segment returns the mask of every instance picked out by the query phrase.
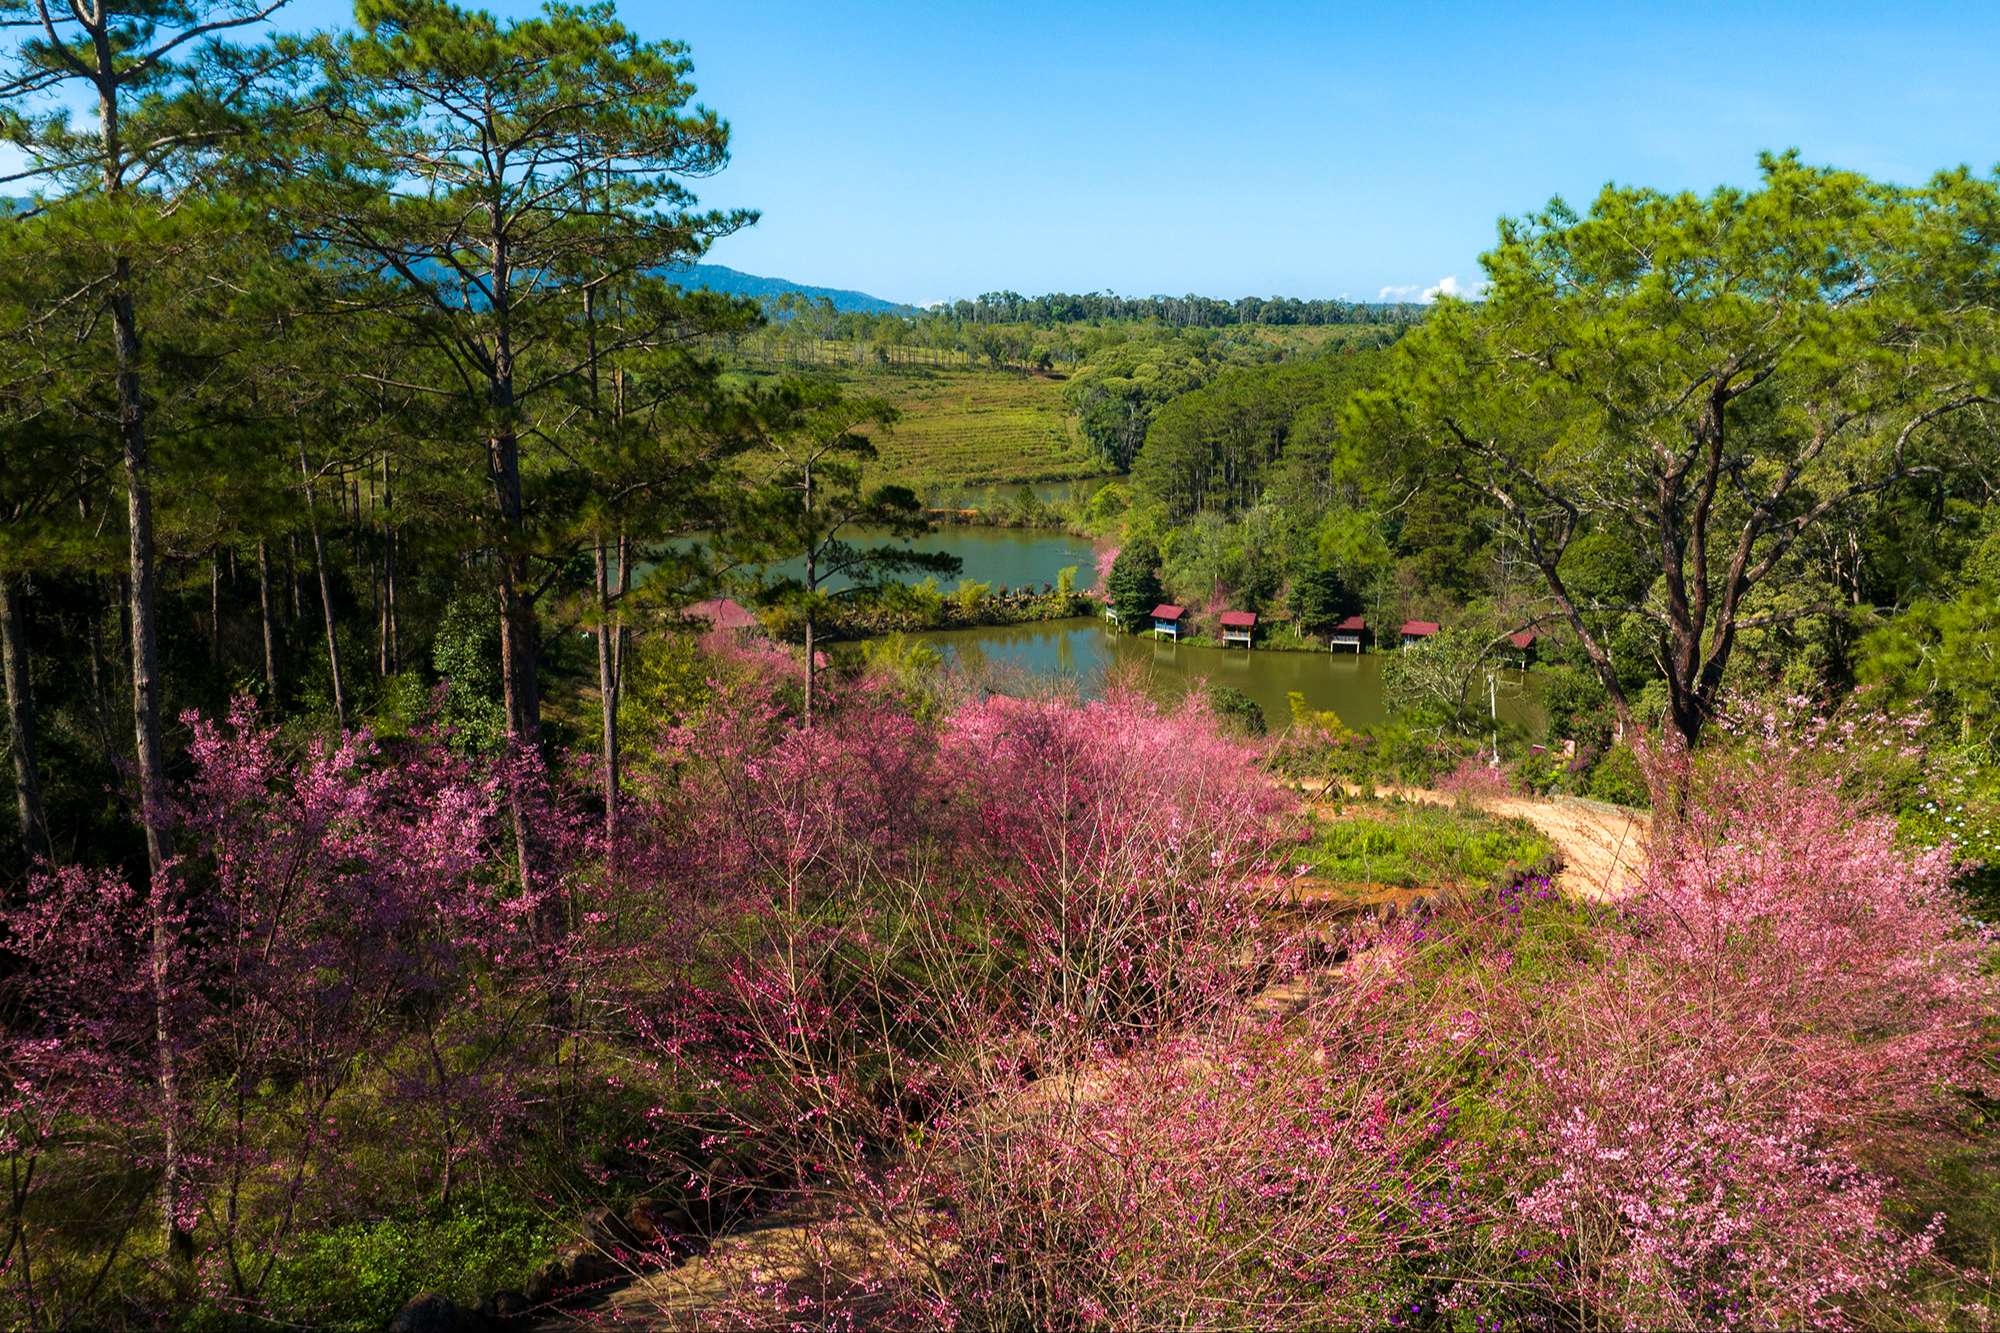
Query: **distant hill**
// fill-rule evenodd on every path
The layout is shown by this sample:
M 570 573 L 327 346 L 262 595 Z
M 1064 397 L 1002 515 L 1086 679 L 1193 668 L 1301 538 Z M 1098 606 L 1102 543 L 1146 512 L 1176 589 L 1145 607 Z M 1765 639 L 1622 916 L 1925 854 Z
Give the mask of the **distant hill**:
M 747 273 L 725 266 L 707 263 L 669 265 L 662 273 L 667 280 L 685 289 L 699 289 L 768 302 L 788 291 L 815 299 L 828 298 L 840 312 L 917 314 L 917 307 L 890 301 L 859 291 L 814 286 Z M 0 195 L 0 219 L 26 210 L 33 200 L 23 197 Z
M 787 292 L 796 293 L 815 300 L 828 299 L 840 312 L 915 314 L 915 307 L 890 301 L 858 291 L 805 285 L 785 279 L 755 275 L 717 264 L 696 263 L 669 267 L 663 275 L 677 286 L 770 301 Z

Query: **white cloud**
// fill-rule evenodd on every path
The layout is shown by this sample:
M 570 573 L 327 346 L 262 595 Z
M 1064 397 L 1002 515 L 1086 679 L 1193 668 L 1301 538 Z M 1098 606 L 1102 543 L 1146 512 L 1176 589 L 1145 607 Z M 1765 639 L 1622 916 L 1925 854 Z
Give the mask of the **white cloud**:
M 1432 302 L 1441 295 L 1465 299 L 1476 299 L 1484 290 L 1484 283 L 1474 283 L 1469 286 L 1462 284 L 1455 275 L 1448 275 L 1428 286 L 1413 284 L 1383 286 L 1376 297 L 1379 302 Z

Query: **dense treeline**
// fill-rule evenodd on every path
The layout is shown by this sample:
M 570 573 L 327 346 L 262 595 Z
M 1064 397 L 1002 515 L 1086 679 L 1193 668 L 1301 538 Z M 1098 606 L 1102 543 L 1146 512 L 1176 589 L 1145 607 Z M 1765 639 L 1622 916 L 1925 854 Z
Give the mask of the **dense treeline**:
M 1405 328 L 1421 321 L 1427 305 L 1409 302 L 1353 302 L 1342 299 L 1303 300 L 1295 297 L 1245 297 L 1230 301 L 1192 295 L 1131 297 L 1108 293 L 1051 293 L 1031 297 L 1008 291 L 940 303 L 909 312 L 862 312 L 837 310 L 832 297 L 815 297 L 799 292 L 786 292 L 764 302 L 767 312 L 780 322 L 798 319 L 821 322 L 855 317 L 872 322 L 869 327 L 887 328 L 892 320 L 916 329 L 928 324 L 1023 324 L 1043 329 L 1058 325 L 1151 320 L 1171 328 L 1223 328 L 1242 325 L 1287 326 L 1372 325 Z
M 1120 320 L 1156 320 L 1171 327 L 1221 328 L 1236 325 L 1338 325 L 1355 324 L 1407 326 L 1420 322 L 1426 307 L 1418 303 L 1353 302 L 1342 299 L 1303 300 L 1295 297 L 1242 297 L 1233 302 L 1194 295 L 1129 297 L 1107 293 L 1052 293 L 1030 297 L 1009 291 L 985 293 L 971 300 L 959 300 L 933 308 L 931 317 L 948 317 L 961 323 L 1025 323 L 1035 326 Z
M 1416 307 L 1356 307 L 1369 318 L 1325 320 L 1186 321 L 1147 310 L 1066 320 L 1035 317 L 1032 311 L 1014 311 L 1009 319 L 965 302 L 908 316 L 889 312 L 841 311 L 825 298 L 815 301 L 788 293 L 763 306 L 772 322 L 754 338 L 735 342 L 755 355 L 834 361 L 838 358 L 807 351 L 815 345 L 842 344 L 847 358 L 861 364 L 891 360 L 915 352 L 943 358 L 944 362 L 1047 370 L 1081 363 L 1106 346 L 1137 338 L 1162 342 L 1180 335 L 1208 334 L 1203 344 L 1270 350 L 1356 341 L 1388 342 L 1417 322 Z M 1288 342 L 1273 333 L 1286 328 L 1326 328 L 1329 332 L 1308 342 Z

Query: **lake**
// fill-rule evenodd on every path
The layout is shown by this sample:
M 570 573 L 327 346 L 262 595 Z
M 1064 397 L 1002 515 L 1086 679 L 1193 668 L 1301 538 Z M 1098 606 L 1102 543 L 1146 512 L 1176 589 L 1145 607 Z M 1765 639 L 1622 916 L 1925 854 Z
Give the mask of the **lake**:
M 1116 632 L 1095 618 L 932 632 L 914 636 L 937 646 L 958 666 L 1004 689 L 1048 680 L 1069 683 L 1087 698 L 1100 693 L 1112 675 L 1130 673 L 1157 697 L 1173 699 L 1206 680 L 1236 688 L 1258 703 L 1274 730 L 1290 719 L 1289 693 L 1298 692 L 1314 710 L 1334 710 L 1348 725 L 1367 728 L 1384 720 L 1379 653 L 1269 651 L 1186 645 Z M 1538 722 L 1529 685 L 1522 672 L 1502 671 L 1494 681 L 1500 718 L 1533 726 Z
M 1288 694 L 1297 691 L 1314 710 L 1334 710 L 1349 726 L 1368 727 L 1384 720 L 1378 653 L 1249 651 L 1187 645 L 1110 631 L 1100 619 L 1085 619 L 931 632 L 913 636 L 935 644 L 956 664 L 1006 689 L 1051 681 L 1069 683 L 1086 697 L 1099 694 L 1114 673 L 1133 671 L 1160 697 L 1174 697 L 1204 679 L 1235 687 L 1257 702 L 1275 729 L 1289 718 Z M 1009 586 L 1054 583 L 1062 567 L 1076 565 L 1078 587 L 1089 587 L 1095 580 L 1096 547 L 1090 539 L 1046 530 L 951 525 L 908 542 L 913 549 L 949 552 L 964 561 L 960 577 Z M 1495 680 L 1498 710 L 1503 719 L 1538 725 L 1530 686 L 1520 672 L 1500 672 Z M 887 534 L 860 532 L 852 538 L 858 545 L 883 541 Z M 796 577 L 803 565 L 795 560 L 777 568 Z M 941 579 L 947 590 L 956 581 Z

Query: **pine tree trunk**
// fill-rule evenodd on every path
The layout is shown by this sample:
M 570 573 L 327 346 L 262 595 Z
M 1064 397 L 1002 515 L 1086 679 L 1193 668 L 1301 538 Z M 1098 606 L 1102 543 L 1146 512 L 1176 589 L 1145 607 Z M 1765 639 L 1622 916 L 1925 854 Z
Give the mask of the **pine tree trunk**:
M 309 524 L 309 529 L 322 607 L 334 706 L 337 724 L 343 731 L 346 727 L 345 703 L 335 614 L 331 603 L 330 586 L 322 539 L 316 513 L 313 487 L 302 444 L 298 454 Z
M 496 443 L 496 454 L 506 459 L 501 487 L 509 494 L 502 500 L 503 542 L 497 563 L 497 592 L 500 610 L 503 688 L 510 739 L 527 746 L 539 742 L 540 707 L 537 671 L 538 648 L 533 608 L 523 591 L 529 581 L 528 559 L 515 548 L 521 536 L 518 463 L 512 438 Z
M 618 833 L 619 757 L 617 719 L 617 691 L 616 636 L 611 613 L 611 581 L 608 566 L 609 550 L 601 535 L 595 545 L 595 587 L 598 604 L 597 640 L 600 696 L 603 801 L 606 856 L 615 872 L 618 862 Z
M 346 480 L 341 488 L 345 497 L 343 508 L 350 538 L 350 567 L 358 572 L 366 562 L 364 523 L 359 478 L 355 477 Z
M 495 562 L 497 599 L 499 608 L 504 712 L 509 749 L 524 751 L 538 747 L 540 714 L 537 672 L 537 648 L 532 605 L 522 593 L 529 576 L 526 557 L 518 550 L 521 537 L 521 501 L 517 439 L 509 429 L 489 438 L 489 464 L 500 524 L 500 548 Z M 534 884 L 527 827 L 517 791 L 509 796 L 518 874 L 524 889 Z M 496 389 L 496 398 L 506 397 L 505 389 Z
M 93 575 L 89 584 L 95 596 L 88 620 L 88 653 L 93 723 L 108 766 L 115 768 L 118 757 L 112 721 L 112 706 L 108 681 L 110 671 L 106 660 L 102 636 L 103 620 L 112 607 L 110 596 L 104 592 L 101 580 Z
M 158 672 L 158 618 L 156 556 L 154 543 L 150 467 L 138 370 L 139 344 L 131 294 L 129 261 L 119 259 L 116 268 L 116 288 L 111 301 L 115 336 L 120 433 L 128 502 L 128 563 L 132 694 L 141 811 L 150 862 L 156 872 L 172 858 L 172 840 L 167 818 Z
M 500 608 L 503 699 L 509 748 L 524 751 L 537 747 L 539 737 L 539 704 L 536 675 L 536 648 L 531 621 L 532 610 L 520 592 L 527 575 L 525 560 L 504 549 L 496 563 L 498 571 L 497 591 Z M 529 840 L 519 796 L 516 792 L 509 800 L 515 837 L 517 868 L 524 889 L 533 883 Z
M 817 550 L 809 545 L 805 557 L 804 663 L 805 667 L 804 720 L 807 730 L 813 725 L 816 677 L 814 606 L 817 590 Z M 812 465 L 808 461 L 803 472 L 803 508 L 809 519 L 814 507 L 814 481 Z
M 150 962 L 163 1136 L 160 1193 L 165 1249 L 176 1264 L 191 1264 L 194 1252 L 193 1236 L 183 1223 L 183 1177 L 185 1168 L 180 1141 L 181 1104 L 176 1051 L 170 1011 L 168 967 L 173 941 L 167 868 L 173 857 L 160 718 L 157 583 L 149 455 L 139 371 L 140 346 L 132 297 L 129 259 L 117 258 L 110 302 L 114 335 L 119 426 L 127 495 L 131 676 L 140 812 L 152 874 Z
M 50 859 L 52 854 L 43 804 L 38 762 L 37 735 L 24 616 L 21 604 L 21 584 L 17 575 L 0 575 L 0 675 L 4 675 L 5 701 L 8 717 L 18 812 L 24 847 L 31 862 L 36 858 Z
M 815 629 L 812 611 L 808 607 L 804 619 L 804 648 L 805 668 L 804 719 L 806 728 L 811 729 L 814 720 L 815 686 L 816 669 L 815 664 Z
M 280 706 L 276 650 L 276 634 L 274 622 L 267 541 L 260 539 L 257 546 L 259 603 L 263 646 L 263 656 L 268 706 L 275 712 Z
M 210 572 L 209 658 L 211 669 L 220 672 L 222 651 L 221 606 L 221 565 L 218 550 L 212 547 L 209 560 Z
M 384 524 L 385 609 L 387 652 L 387 672 L 392 674 L 401 670 L 397 584 L 398 533 L 393 521 L 393 500 L 388 459 L 384 455 L 382 476 Z
M 629 535 L 621 527 L 617 550 L 619 566 L 618 593 L 621 605 L 626 603 L 632 588 L 631 573 L 631 547 Z M 629 631 L 621 619 L 614 637 L 614 702 L 622 702 L 622 689 L 627 648 L 629 644 Z

